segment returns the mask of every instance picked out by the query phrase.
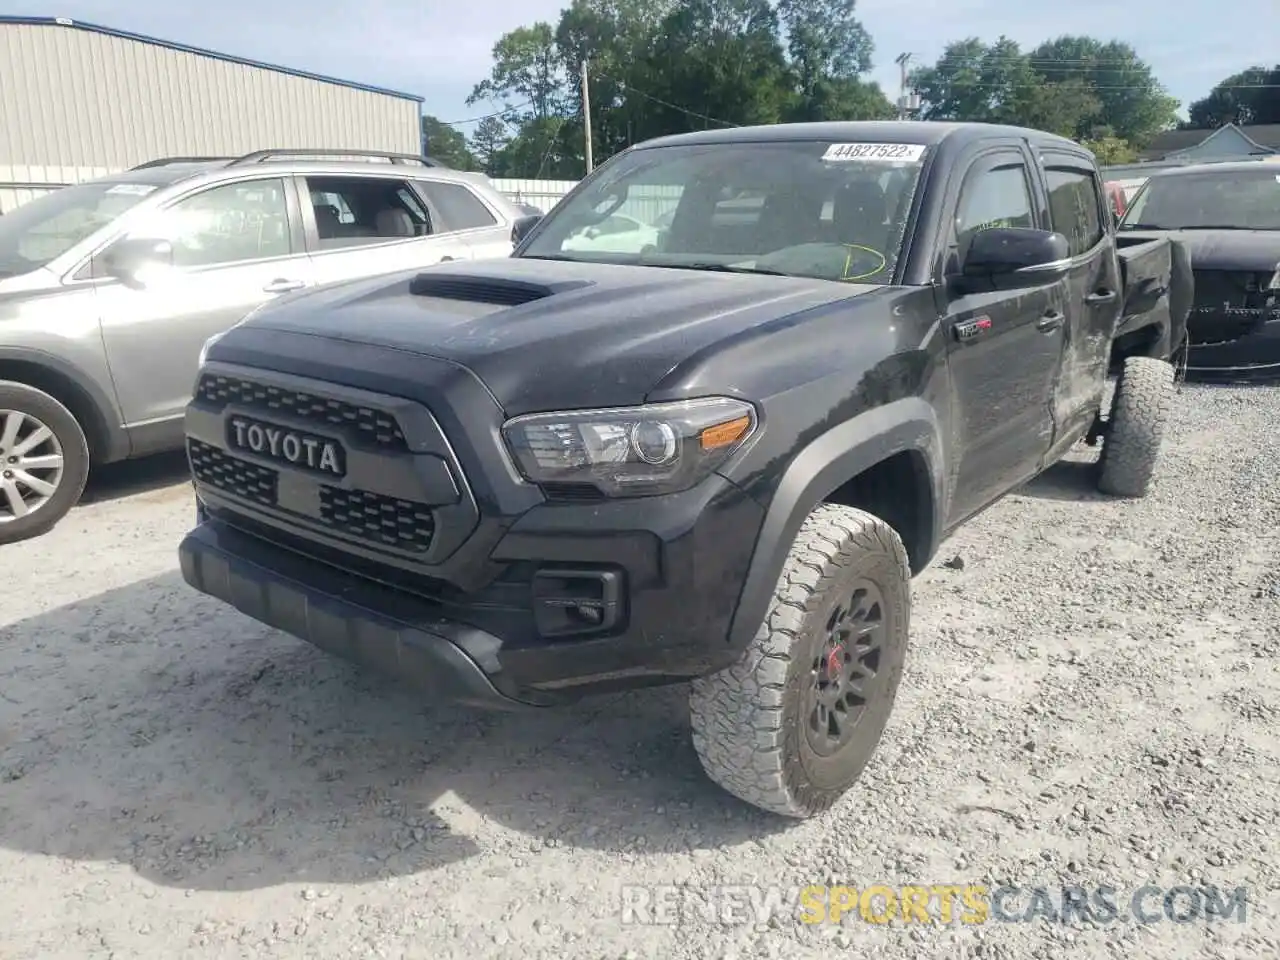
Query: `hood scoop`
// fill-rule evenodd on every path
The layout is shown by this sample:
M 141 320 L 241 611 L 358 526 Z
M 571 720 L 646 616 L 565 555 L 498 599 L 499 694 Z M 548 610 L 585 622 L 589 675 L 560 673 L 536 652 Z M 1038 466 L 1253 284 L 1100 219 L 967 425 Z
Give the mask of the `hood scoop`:
M 497 276 L 481 276 L 428 272 L 417 274 L 410 282 L 409 289 L 411 295 L 459 301 L 514 307 L 590 285 L 585 281 L 572 281 L 548 284 Z

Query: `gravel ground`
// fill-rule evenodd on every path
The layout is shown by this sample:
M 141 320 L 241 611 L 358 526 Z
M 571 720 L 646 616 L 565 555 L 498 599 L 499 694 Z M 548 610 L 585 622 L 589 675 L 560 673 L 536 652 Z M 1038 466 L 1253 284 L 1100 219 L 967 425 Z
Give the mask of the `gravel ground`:
M 186 589 L 176 570 L 175 544 L 193 516 L 179 472 L 137 491 L 107 485 L 48 537 L 6 548 L 0 612 L 0 955 L 7 959 L 73 957 L 552 957 L 563 958 L 876 957 L 1091 958 L 1274 957 L 1280 954 L 1280 744 L 1280 599 L 1276 436 L 1280 390 L 1183 388 L 1160 482 L 1145 502 L 1104 501 L 1090 493 L 1081 463 L 1066 463 L 970 523 L 916 583 L 913 651 L 887 738 L 862 783 L 830 814 L 808 824 L 778 823 L 724 796 L 704 780 L 689 742 L 682 689 L 621 695 L 530 718 L 426 708 L 398 689 L 260 626 Z M 1176 923 L 801 924 L 792 912 L 745 924 L 742 911 L 679 911 L 676 924 L 622 923 L 623 885 L 859 885 L 997 883 L 1111 885 L 1126 897 L 1145 883 L 1249 887 L 1246 922 Z

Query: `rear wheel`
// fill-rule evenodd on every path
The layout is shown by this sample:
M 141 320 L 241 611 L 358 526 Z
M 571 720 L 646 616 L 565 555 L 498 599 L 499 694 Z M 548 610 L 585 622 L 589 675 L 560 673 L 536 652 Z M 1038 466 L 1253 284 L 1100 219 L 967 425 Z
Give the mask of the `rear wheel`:
M 8 544 L 41 535 L 57 524 L 80 498 L 88 475 L 89 455 L 85 435 L 73 415 L 54 397 L 27 385 L 11 382 L 0 382 L 0 544 Z
M 1098 486 L 1101 492 L 1118 497 L 1141 498 L 1147 494 L 1158 462 L 1162 442 L 1174 395 L 1174 367 L 1169 363 L 1148 357 L 1131 357 L 1126 360 L 1117 383 L 1101 451 Z
M 854 784 L 877 747 L 892 709 L 905 659 L 910 609 L 910 573 L 905 548 L 895 531 L 882 520 L 863 511 L 838 505 L 822 505 L 806 520 L 790 552 L 764 622 L 740 660 L 726 670 L 694 681 L 690 694 L 694 746 L 709 777 L 731 793 L 760 808 L 784 816 L 807 819 L 829 808 Z

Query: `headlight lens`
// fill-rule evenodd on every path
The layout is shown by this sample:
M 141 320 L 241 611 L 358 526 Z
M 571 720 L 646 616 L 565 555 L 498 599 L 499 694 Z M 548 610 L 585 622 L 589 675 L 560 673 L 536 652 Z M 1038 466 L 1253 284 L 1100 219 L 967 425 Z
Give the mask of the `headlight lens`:
M 524 477 L 535 484 L 590 484 L 610 497 L 638 497 L 676 492 L 694 485 L 717 468 L 753 434 L 758 423 L 753 405 L 731 398 L 708 398 L 623 408 L 524 415 L 506 422 L 502 433 Z

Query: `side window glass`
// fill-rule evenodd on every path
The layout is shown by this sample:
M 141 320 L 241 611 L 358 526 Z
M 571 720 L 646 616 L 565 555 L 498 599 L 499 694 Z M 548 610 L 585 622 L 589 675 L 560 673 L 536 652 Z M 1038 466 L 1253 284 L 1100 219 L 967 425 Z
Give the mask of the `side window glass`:
M 307 177 L 305 195 L 310 198 L 316 229 L 316 238 L 319 249 L 326 250 L 415 238 L 430 233 L 429 217 L 405 181 L 381 177 Z
M 974 235 L 984 229 L 1017 227 L 1026 228 L 1034 226 L 1033 207 L 1024 166 L 1021 162 L 978 171 L 967 178 L 961 189 L 955 225 L 955 242 L 958 261 L 962 263 Z
M 158 212 L 152 221 L 134 230 L 133 235 L 169 240 L 173 246 L 175 267 L 199 267 L 286 256 L 292 253 L 284 182 L 279 179 L 263 179 L 217 186 L 184 199 Z
M 1053 229 L 1067 238 L 1072 256 L 1077 256 L 1087 252 L 1102 240 L 1104 233 L 1100 213 L 1101 201 L 1095 179 L 1092 175 L 1076 169 L 1050 168 L 1045 171 L 1049 193 L 1049 206 Z
M 461 184 L 421 180 L 417 184 L 434 206 L 441 221 L 437 226 L 436 232 L 448 232 L 493 226 L 498 222 L 487 207 L 466 187 Z

